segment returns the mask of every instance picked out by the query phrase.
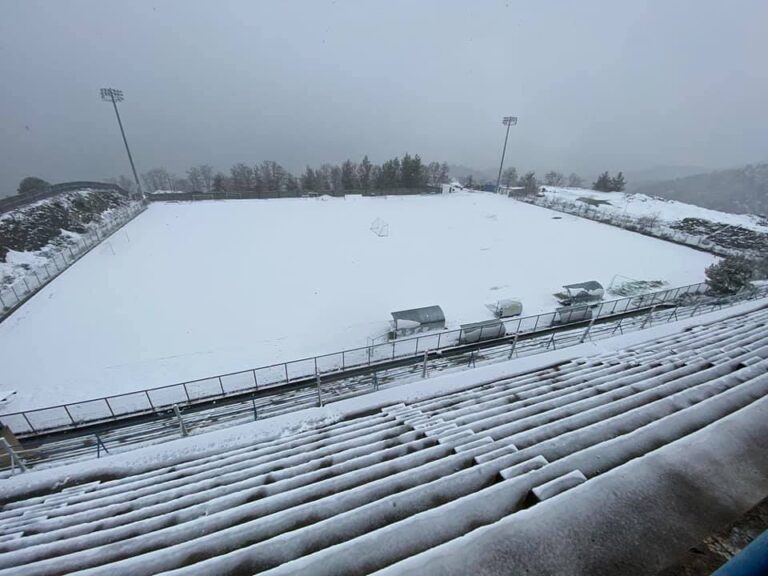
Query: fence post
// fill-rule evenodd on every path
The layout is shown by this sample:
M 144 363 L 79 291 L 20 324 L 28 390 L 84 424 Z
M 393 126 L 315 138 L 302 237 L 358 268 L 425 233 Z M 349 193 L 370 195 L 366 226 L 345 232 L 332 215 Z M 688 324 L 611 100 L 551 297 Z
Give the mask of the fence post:
M 317 374 L 316 377 L 317 394 L 318 398 L 318 407 L 322 407 L 323 405 L 322 395 L 321 388 L 321 378 L 319 374 Z
M 185 393 L 185 394 L 188 404 L 191 403 L 190 397 L 188 391 L 186 387 L 186 383 L 182 383 L 182 387 Z
M 652 315 L 654 312 L 656 307 L 655 305 L 650 308 L 650 309 L 640 328 L 643 329 L 645 328 L 646 324 L 650 322 L 651 320 Z
M 222 396 L 225 396 L 226 394 L 224 389 L 222 379 L 220 375 L 218 378 L 218 382 L 220 386 L 220 391 L 221 389 Z M 189 401 L 189 397 L 187 394 L 188 399 Z M 186 386 L 185 388 L 185 393 L 186 391 Z
M 553 350 L 556 349 L 555 338 L 555 333 L 553 332 L 551 337 L 547 344 L 546 349 L 548 350 L 551 343 Z
M 422 378 L 426 378 L 427 376 L 428 353 L 427 349 L 424 352 L 423 364 L 422 371 Z
M 258 419 L 256 403 L 255 402 L 255 393 L 256 392 L 252 393 L 252 404 L 254 416 L 254 420 L 256 420 Z
M 511 359 L 516 349 L 516 345 L 518 340 L 519 332 L 516 332 L 512 343 L 508 357 L 508 359 Z
M 593 316 L 583 334 L 579 342 L 584 343 L 590 332 L 593 326 L 597 316 Z
M 173 404 L 173 409 L 176 416 L 178 418 L 181 436 L 184 437 L 188 435 L 188 433 L 180 411 L 177 404 Z
M 23 460 L 18 456 L 10 445 L 5 438 L 0 437 L 0 442 L 7 452 L 9 456 L 11 464 L 11 475 L 15 474 L 15 469 L 17 463 L 21 471 L 24 472 L 28 470 L 28 469 Z
M 100 453 L 101 449 L 103 449 L 105 453 L 109 454 L 109 452 L 105 445 L 98 434 L 96 432 L 94 435 L 96 439 L 97 451 L 97 459 L 100 458 Z
M 378 391 L 379 386 L 377 372 L 374 372 L 373 375 L 373 389 L 374 391 Z
M 616 326 L 611 333 L 611 335 L 615 334 L 616 330 L 619 330 L 622 335 L 623 333 L 622 323 L 624 319 L 625 318 L 621 318 Z
M 470 356 L 468 364 L 468 367 L 475 367 L 476 363 L 475 356 L 475 352 L 476 351 L 472 350 Z

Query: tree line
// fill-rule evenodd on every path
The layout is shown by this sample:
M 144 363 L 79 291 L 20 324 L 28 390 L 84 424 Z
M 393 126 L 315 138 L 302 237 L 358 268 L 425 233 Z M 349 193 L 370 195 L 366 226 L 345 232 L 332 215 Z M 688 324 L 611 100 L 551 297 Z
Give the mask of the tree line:
M 395 157 L 380 165 L 370 162 L 367 155 L 358 163 L 348 159 L 340 164 L 325 163 L 315 168 L 309 166 L 297 177 L 277 162 L 269 160 L 254 164 L 238 163 L 233 165 L 228 173 L 216 172 L 208 163 L 194 166 L 187 170 L 185 176 L 179 177 L 162 168 L 154 168 L 141 175 L 146 191 L 167 190 L 190 192 L 254 192 L 283 191 L 287 192 L 308 191 L 320 193 L 336 193 L 345 191 L 385 189 L 420 188 L 449 182 L 449 168 L 446 162 L 423 162 L 418 154 L 412 156 L 406 153 L 403 157 Z

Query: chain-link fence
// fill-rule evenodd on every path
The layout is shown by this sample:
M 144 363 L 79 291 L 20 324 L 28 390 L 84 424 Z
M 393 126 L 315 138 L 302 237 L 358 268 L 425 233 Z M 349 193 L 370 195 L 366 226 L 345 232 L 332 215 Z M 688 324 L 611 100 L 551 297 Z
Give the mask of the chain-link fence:
M 47 252 L 47 261 L 39 265 L 30 266 L 22 277 L 9 284 L 0 286 L 0 321 L 38 291 L 50 281 L 70 266 L 96 245 L 131 220 L 146 208 L 146 204 L 134 203 L 124 207 L 115 209 L 106 216 L 102 222 L 76 238 L 72 237 L 66 244 Z
M 426 355 L 473 345 L 516 344 L 518 338 L 581 326 L 587 335 L 594 325 L 602 325 L 616 318 L 615 330 L 623 330 L 620 320 L 634 313 L 683 306 L 693 306 L 692 316 L 697 314 L 696 301 L 708 290 L 705 283 L 686 286 L 565 309 L 526 317 L 502 319 L 486 327 L 472 328 L 471 343 L 467 342 L 467 330 L 459 329 L 427 333 L 414 337 L 393 340 L 383 343 L 179 383 L 171 385 L 45 408 L 1 415 L 0 420 L 17 435 L 34 435 L 45 431 L 65 429 L 169 410 L 175 405 L 189 406 L 277 388 L 310 384 L 317 380 L 361 370 L 382 368 L 398 362 L 418 361 Z M 711 310 L 712 305 L 729 305 L 767 292 L 764 287 L 761 292 L 746 292 L 727 299 L 707 299 L 709 308 L 702 307 L 701 312 Z M 585 309 L 591 310 L 587 317 L 584 313 Z

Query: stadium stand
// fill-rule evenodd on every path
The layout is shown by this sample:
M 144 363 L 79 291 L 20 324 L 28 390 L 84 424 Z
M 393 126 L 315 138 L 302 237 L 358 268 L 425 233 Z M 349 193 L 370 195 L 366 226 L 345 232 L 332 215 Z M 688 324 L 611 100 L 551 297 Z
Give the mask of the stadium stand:
M 0 574 L 44 575 L 83 571 L 88 574 L 365 574 L 379 571 L 383 574 L 656 574 L 686 547 L 768 497 L 768 307 L 625 348 L 410 403 L 395 403 L 339 422 L 208 455 L 100 478 L 67 472 L 54 490 L 19 492 L 0 501 Z

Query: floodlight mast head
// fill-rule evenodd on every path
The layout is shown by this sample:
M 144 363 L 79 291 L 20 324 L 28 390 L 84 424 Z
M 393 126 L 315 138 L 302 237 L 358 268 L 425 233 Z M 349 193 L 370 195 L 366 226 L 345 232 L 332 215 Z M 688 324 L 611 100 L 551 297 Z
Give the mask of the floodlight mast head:
M 508 126 L 513 126 L 517 124 L 517 122 L 518 118 L 514 116 L 508 116 L 503 118 L 503 125 Z
M 122 90 L 115 89 L 111 88 L 104 88 L 100 89 L 101 99 L 105 101 L 113 102 L 124 101 L 124 96 Z

